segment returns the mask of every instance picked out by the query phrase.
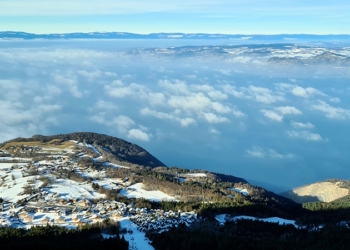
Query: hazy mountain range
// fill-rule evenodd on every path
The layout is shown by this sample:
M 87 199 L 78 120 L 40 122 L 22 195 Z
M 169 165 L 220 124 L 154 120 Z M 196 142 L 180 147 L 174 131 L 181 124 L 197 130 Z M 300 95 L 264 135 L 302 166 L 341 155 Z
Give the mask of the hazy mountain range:
M 159 33 L 141 34 L 125 32 L 95 32 L 83 33 L 79 32 L 75 33 L 66 33 L 44 34 L 38 34 L 13 31 L 2 31 L 0 34 L 0 39 L 71 39 L 221 39 L 244 40 L 248 40 L 269 41 L 273 40 L 278 41 L 328 41 L 350 41 L 350 35 L 324 35 L 302 34 L 287 34 L 265 35 L 254 34 L 250 35 L 236 34 L 218 34 L 196 33 Z

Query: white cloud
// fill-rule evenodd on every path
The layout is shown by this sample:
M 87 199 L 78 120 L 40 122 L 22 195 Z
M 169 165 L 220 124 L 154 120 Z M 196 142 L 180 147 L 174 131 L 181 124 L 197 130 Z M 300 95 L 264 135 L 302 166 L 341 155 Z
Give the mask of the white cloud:
M 74 85 L 76 86 L 72 86 L 70 87 L 70 91 L 74 97 L 79 98 L 80 98 L 83 96 L 82 92 L 78 89 L 78 86 Z
M 227 84 L 223 86 L 223 89 L 226 93 L 231 95 L 237 98 L 245 98 L 245 93 L 241 91 L 237 90 L 237 88 L 236 87 L 232 85 Z
M 332 106 L 325 102 L 320 100 L 318 100 L 318 104 L 312 105 L 312 108 L 319 111 L 323 112 L 326 116 L 327 117 L 333 119 L 350 119 L 350 109 L 337 108 Z
M 215 90 L 213 91 L 211 91 L 207 93 L 209 97 L 210 97 L 215 100 L 224 100 L 228 98 L 227 95 L 227 94 L 220 92 L 222 91 Z
M 237 98 L 248 99 L 254 100 L 254 101 L 267 104 L 284 101 L 285 99 L 282 93 L 271 90 L 267 88 L 250 85 L 249 87 L 240 87 L 238 90 L 235 86 L 227 84 L 223 86 L 222 85 L 223 90 L 228 94 L 232 95 Z
M 263 109 L 261 111 L 265 117 L 266 117 L 272 120 L 280 122 L 283 120 L 283 116 L 271 110 L 267 110 Z
M 286 106 L 282 107 L 278 107 L 274 109 L 282 114 L 282 115 L 295 114 L 295 115 L 302 114 L 302 112 L 296 108 L 292 106 Z
M 222 114 L 226 114 L 231 112 L 231 108 L 222 104 L 223 103 L 215 102 L 211 102 L 210 105 L 212 110 L 216 111 L 217 112 Z
M 120 80 L 114 80 L 113 82 L 112 80 L 111 86 L 118 87 L 123 86 L 124 85 L 122 81 Z
M 341 102 L 340 98 L 336 97 L 332 98 L 330 98 L 329 101 L 336 103 L 340 103 Z
M 120 130 L 118 131 L 124 132 L 133 125 L 136 123 L 130 118 L 130 117 L 122 115 L 119 115 L 119 116 L 112 119 L 112 120 L 106 122 L 114 126 L 118 126 L 116 127 Z
M 228 122 L 229 120 L 225 117 L 220 116 L 213 113 L 203 113 L 202 115 L 207 122 L 212 123 L 219 123 Z
M 76 72 L 78 73 L 78 74 L 86 78 L 89 82 L 93 82 L 94 79 L 100 77 L 102 74 L 103 73 L 99 70 L 91 71 L 81 70 L 80 70 Z
M 236 56 L 231 59 L 232 61 L 233 62 L 242 64 L 246 64 L 251 62 L 252 60 L 252 58 L 247 56 Z M 235 72 L 237 72 L 236 70 Z
M 48 85 L 44 88 L 46 88 L 45 93 L 46 91 L 47 95 L 52 96 L 57 96 L 61 94 L 62 93 L 61 89 L 55 86 L 51 85 Z
M 57 71 L 52 74 L 52 75 L 56 83 L 62 84 L 64 86 L 70 91 L 73 96 L 77 98 L 81 98 L 83 95 L 83 94 L 79 89 L 78 85 L 79 83 L 76 76 L 70 71 L 63 73 L 59 71 Z M 51 89 L 51 91 L 58 92 L 56 88 L 56 90 Z
M 150 140 L 152 136 L 150 133 L 147 133 L 148 129 L 147 127 L 138 124 L 138 128 L 133 128 L 131 127 L 135 127 L 135 121 L 129 117 L 124 115 L 120 115 L 111 119 L 110 119 L 108 114 L 104 112 L 99 112 L 101 113 L 97 113 L 90 117 L 90 120 L 110 127 L 112 128 L 116 128 L 120 133 L 126 134 L 127 137 L 131 139 L 135 139 L 145 141 L 150 141 Z
M 41 96 L 37 96 L 33 98 L 34 102 L 39 103 L 43 102 L 43 98 Z
M 39 113 L 43 114 L 44 113 L 51 113 L 59 111 L 62 107 L 59 105 L 52 105 L 46 104 L 43 104 L 35 106 L 35 110 Z
M 191 90 L 197 91 L 204 92 L 211 98 L 215 100 L 224 100 L 228 98 L 227 94 L 224 93 L 220 91 L 215 89 L 213 86 L 205 84 L 201 85 L 191 85 Z
M 272 120 L 280 122 L 283 120 L 285 114 L 286 115 L 291 115 L 289 114 L 297 115 L 302 114 L 302 112 L 296 108 L 292 106 L 285 106 L 281 107 L 278 107 L 274 108 L 274 112 L 273 110 L 268 110 L 262 109 L 261 111 L 265 117 L 266 117 Z
M 170 96 L 168 103 L 171 107 L 176 109 L 180 109 L 187 112 L 198 112 L 196 113 L 203 111 L 213 111 L 224 114 L 225 113 L 229 113 L 231 110 L 231 108 L 221 103 L 212 101 L 206 96 L 202 93 L 192 93 L 192 94 L 185 96 Z
M 144 108 L 140 110 L 140 113 L 145 116 L 152 116 L 160 119 L 175 120 L 176 118 L 175 116 L 168 113 L 161 112 L 149 109 L 150 108 Z
M 301 86 L 297 86 L 292 89 L 292 94 L 296 96 L 299 96 L 305 98 L 309 98 L 310 96 L 319 95 L 324 95 L 323 92 L 320 91 L 316 89 L 311 87 L 305 88 L 299 87 Z
M 184 94 L 186 95 L 190 93 L 190 92 L 187 85 L 185 81 L 181 81 L 176 79 L 172 81 L 166 79 L 164 80 L 159 80 L 158 84 L 163 88 L 172 93 L 179 94 Z
M 128 131 L 135 123 L 130 117 L 122 115 L 120 115 L 111 119 L 107 116 L 105 112 L 99 112 L 101 113 L 97 113 L 90 117 L 90 121 L 91 120 L 100 124 L 102 124 L 113 128 L 117 128 L 119 132 L 124 133 Z
M 118 108 L 114 103 L 105 101 L 104 100 L 100 100 L 96 102 L 94 109 L 99 110 L 106 111 L 108 110 L 113 111 L 118 110 Z
M 133 139 L 145 141 L 150 141 L 150 139 L 151 135 L 148 134 L 140 129 L 132 129 L 128 131 L 128 133 L 127 137 L 131 139 Z
M 283 101 L 286 99 L 284 97 L 276 93 L 274 93 L 269 89 L 261 87 L 251 86 L 248 87 L 247 91 L 254 100 L 258 102 L 270 104 L 271 103 Z
M 264 150 L 260 147 L 256 147 L 255 145 L 252 149 L 248 150 L 246 150 L 246 153 L 250 156 L 257 158 L 264 158 L 265 156 Z
M 135 97 L 141 98 L 145 98 L 145 96 L 147 96 L 148 89 L 144 86 L 139 84 L 133 83 L 127 86 L 122 86 L 116 85 L 114 81 L 111 85 L 107 85 L 103 88 L 105 88 L 105 92 L 112 97 L 118 98 L 122 98 L 130 96 Z
M 280 159 L 290 159 L 295 158 L 295 155 L 291 153 L 283 154 L 280 153 L 273 149 L 269 148 L 264 148 L 256 146 L 254 146 L 250 149 L 247 149 L 246 151 L 247 155 L 256 158 L 261 158 Z
M 209 131 L 210 133 L 215 134 L 221 134 L 221 132 L 214 128 L 210 128 Z
M 306 88 L 296 85 L 289 84 L 285 83 L 279 83 L 281 84 L 277 84 L 277 87 L 282 90 L 287 90 L 294 95 L 300 97 L 304 98 L 308 98 L 313 97 L 317 95 L 324 96 L 326 96 L 323 92 L 312 87 L 306 87 Z
M 164 105 L 166 102 L 166 98 L 164 94 L 162 93 L 149 93 L 148 98 L 149 103 L 152 105 Z
M 314 125 L 312 123 L 308 122 L 307 123 L 297 122 L 292 121 L 291 124 L 294 128 L 306 129 L 310 129 L 314 128 Z
M 107 72 L 104 72 L 105 75 L 111 77 L 116 77 L 119 75 L 113 72 L 105 71 Z
M 192 124 L 194 124 L 197 122 L 192 118 L 188 118 L 190 117 L 184 118 L 179 117 L 180 114 L 181 116 L 181 110 L 179 113 L 179 110 L 175 110 L 174 112 L 170 113 L 161 112 L 149 109 L 150 108 L 144 108 L 140 110 L 140 113 L 145 116 L 151 116 L 155 117 L 159 119 L 166 120 L 170 120 L 178 122 L 182 125 L 180 126 L 186 127 Z
M 206 92 L 210 92 L 215 91 L 214 87 L 210 85 L 207 84 L 199 85 L 192 84 L 191 87 L 191 89 L 195 91 Z
M 186 127 L 192 124 L 196 124 L 196 120 L 192 118 L 180 118 L 180 122 L 181 126 Z
M 295 157 L 295 155 L 290 153 L 286 154 L 282 154 L 277 152 L 276 150 L 272 149 L 268 149 L 268 154 L 270 158 L 285 159 L 290 159 Z
M 321 137 L 321 135 L 314 133 L 309 132 L 311 131 L 287 131 L 287 133 L 290 137 L 303 139 L 309 141 L 321 141 L 325 140 Z
M 232 112 L 232 113 L 234 116 L 240 118 L 238 117 L 242 117 L 247 116 L 245 114 L 237 109 L 233 109 Z

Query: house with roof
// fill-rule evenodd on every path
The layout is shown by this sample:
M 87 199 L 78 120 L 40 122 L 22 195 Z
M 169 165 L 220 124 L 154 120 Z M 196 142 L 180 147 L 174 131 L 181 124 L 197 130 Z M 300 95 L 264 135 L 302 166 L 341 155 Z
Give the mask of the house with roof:
M 111 219 L 115 221 L 120 220 L 118 219 L 122 218 L 122 215 L 118 213 L 114 213 L 110 216 L 110 220 Z
M 50 222 L 50 218 L 48 217 L 44 217 L 41 221 L 42 224 L 46 224 Z
M 28 214 L 24 216 L 23 215 L 22 220 L 23 222 L 32 223 L 33 222 L 33 218 Z
M 102 220 L 103 219 L 99 216 L 97 215 L 93 217 L 92 220 L 93 223 L 101 222 Z
M 61 216 L 60 216 L 55 219 L 55 223 L 65 223 L 65 218 Z
M 15 209 L 21 206 L 17 203 L 13 203 L 10 205 L 10 209 Z

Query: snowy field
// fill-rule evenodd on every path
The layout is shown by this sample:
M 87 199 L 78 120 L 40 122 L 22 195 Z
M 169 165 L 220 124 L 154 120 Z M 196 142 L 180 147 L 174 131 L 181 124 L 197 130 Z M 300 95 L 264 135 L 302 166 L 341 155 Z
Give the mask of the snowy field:
M 58 194 L 58 197 L 67 200 L 75 198 L 76 199 L 81 198 L 92 199 L 105 198 L 105 194 L 100 194 L 92 189 L 91 184 L 85 184 L 80 183 L 70 180 L 61 179 L 57 179 L 56 181 L 49 190 L 50 193 L 54 193 Z
M 173 201 L 176 199 L 175 198 L 160 191 L 148 191 L 144 189 L 144 185 L 142 183 L 138 183 L 128 187 L 125 191 L 125 189 L 120 192 L 120 194 L 125 196 L 129 198 L 143 198 L 151 201 L 155 201 L 159 202 L 163 200 Z

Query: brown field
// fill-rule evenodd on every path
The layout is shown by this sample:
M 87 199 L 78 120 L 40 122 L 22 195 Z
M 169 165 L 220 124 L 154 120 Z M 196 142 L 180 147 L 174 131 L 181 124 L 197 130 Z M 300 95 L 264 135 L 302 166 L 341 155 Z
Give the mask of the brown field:
M 316 183 L 306 186 L 299 188 L 294 189 L 293 192 L 299 196 L 315 196 L 319 198 L 319 200 L 326 202 L 330 202 L 337 199 L 345 196 L 349 194 L 349 190 L 338 186 L 342 183 L 338 182 L 334 183 L 330 182 L 319 182 L 321 183 Z
M 66 141 L 61 143 L 59 143 L 60 141 L 59 139 L 55 139 L 44 144 L 39 141 L 34 141 L 28 142 L 22 141 L 24 142 L 13 142 L 7 143 L 2 147 L 5 149 L 11 146 L 20 146 L 24 145 L 29 146 L 33 146 L 40 147 L 44 149 L 46 148 L 50 148 L 64 149 L 72 147 L 76 145 L 75 143 L 70 141 Z

